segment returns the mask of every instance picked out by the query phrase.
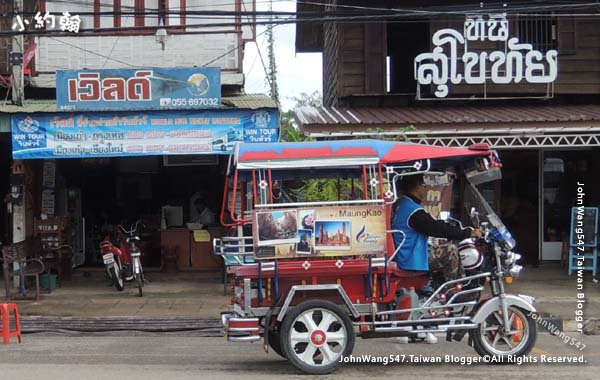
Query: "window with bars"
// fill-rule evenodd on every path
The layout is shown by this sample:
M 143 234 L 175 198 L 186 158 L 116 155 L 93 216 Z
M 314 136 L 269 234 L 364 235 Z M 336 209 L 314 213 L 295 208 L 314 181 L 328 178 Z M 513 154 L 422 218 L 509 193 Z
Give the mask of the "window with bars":
M 516 21 L 516 32 L 520 42 L 523 43 L 528 43 L 532 45 L 534 49 L 543 52 L 557 48 L 557 38 L 556 27 L 557 21 L 555 17 L 549 16 L 535 16 L 519 17 Z

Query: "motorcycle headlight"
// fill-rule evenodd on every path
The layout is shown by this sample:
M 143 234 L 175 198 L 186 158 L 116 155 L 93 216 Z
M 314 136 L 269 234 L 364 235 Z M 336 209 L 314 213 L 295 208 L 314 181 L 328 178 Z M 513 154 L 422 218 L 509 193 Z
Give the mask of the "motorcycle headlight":
M 518 277 L 518 276 L 520 272 L 523 268 L 521 265 L 513 265 L 509 270 L 510 275 L 513 277 Z
M 517 262 L 521 259 L 522 256 L 519 254 L 509 251 L 506 255 L 506 259 L 505 261 L 508 266 Z

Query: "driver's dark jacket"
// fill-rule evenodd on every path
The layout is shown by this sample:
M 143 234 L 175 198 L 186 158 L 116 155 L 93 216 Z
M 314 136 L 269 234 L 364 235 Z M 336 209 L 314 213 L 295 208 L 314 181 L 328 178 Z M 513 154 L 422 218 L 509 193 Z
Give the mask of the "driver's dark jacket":
M 392 225 L 393 230 L 400 230 L 404 232 L 404 236 L 402 239 L 397 233 L 394 238 L 397 247 L 402 241 L 402 246 L 394 259 L 400 268 L 408 270 L 416 270 L 425 271 L 429 270 L 428 261 L 427 236 L 456 240 L 461 240 L 469 237 L 471 233 L 470 229 L 464 230 L 459 227 L 447 223 L 441 220 L 437 220 L 430 216 L 423 208 L 419 199 L 413 196 L 406 195 L 399 201 Z
M 451 240 L 461 240 L 471 237 L 471 229 L 462 229 L 458 226 L 446 222 L 442 220 L 435 219 L 428 213 L 423 208 L 414 212 L 409 218 L 407 224 L 414 230 L 419 233 L 432 237 L 439 238 L 443 238 Z M 412 195 L 405 195 L 417 203 L 421 204 L 421 201 Z

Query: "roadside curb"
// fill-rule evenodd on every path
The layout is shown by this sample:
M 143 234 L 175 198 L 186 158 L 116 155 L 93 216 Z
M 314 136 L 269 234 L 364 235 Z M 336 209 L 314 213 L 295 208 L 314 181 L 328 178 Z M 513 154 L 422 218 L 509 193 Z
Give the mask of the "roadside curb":
M 21 316 L 21 328 L 23 333 L 49 333 L 69 335 L 109 335 L 114 333 L 121 334 L 128 332 L 136 335 L 153 334 L 183 334 L 191 336 L 217 337 L 222 335 L 221 321 L 216 318 L 195 318 L 177 317 L 153 318 L 119 317 L 63 317 L 41 316 Z
M 217 318 L 191 318 L 187 317 L 165 318 L 107 317 L 62 317 L 40 316 L 21 316 L 22 331 L 26 334 L 37 333 L 46 333 L 78 336 L 85 335 L 102 335 L 121 334 L 125 332 L 136 335 L 147 335 L 166 334 L 171 335 L 184 334 L 189 336 L 206 337 L 223 337 L 221 321 Z M 541 319 L 556 327 L 555 335 L 561 332 L 570 333 L 579 333 L 578 322 L 572 319 L 564 320 L 559 317 L 541 315 Z M 590 319 L 583 322 L 583 334 L 588 335 L 600 335 L 600 319 Z M 538 321 L 537 325 L 539 332 L 553 334 Z
M 575 320 L 564 320 L 564 324 L 563 331 L 568 332 L 581 332 L 577 325 L 583 324 L 583 334 L 588 335 L 600 335 L 600 319 L 589 319 L 582 322 L 578 322 Z

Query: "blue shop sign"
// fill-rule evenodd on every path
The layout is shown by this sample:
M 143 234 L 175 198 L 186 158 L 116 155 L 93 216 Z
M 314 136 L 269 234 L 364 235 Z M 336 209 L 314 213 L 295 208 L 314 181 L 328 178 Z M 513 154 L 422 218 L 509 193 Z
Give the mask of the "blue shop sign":
M 221 106 L 221 74 L 219 68 L 206 67 L 204 68 L 159 68 L 125 69 L 75 70 L 57 70 L 56 79 L 56 90 L 57 106 L 60 111 L 95 111 L 118 110 L 154 110 L 214 108 Z
M 12 142 L 14 159 L 113 157 L 187 154 L 230 154 L 236 142 L 277 142 L 279 138 L 279 112 L 275 109 L 200 111 L 124 112 L 102 113 L 58 113 L 16 114 L 12 116 Z

